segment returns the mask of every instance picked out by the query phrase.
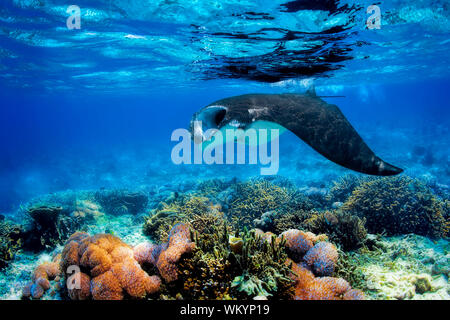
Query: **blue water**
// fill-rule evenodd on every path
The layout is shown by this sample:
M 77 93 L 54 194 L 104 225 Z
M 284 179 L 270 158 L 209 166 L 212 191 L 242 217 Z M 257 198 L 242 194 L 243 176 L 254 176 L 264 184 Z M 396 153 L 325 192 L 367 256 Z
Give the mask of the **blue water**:
M 0 213 L 13 213 L 21 204 L 36 196 L 69 189 L 95 189 L 105 187 L 146 188 L 170 183 L 181 186 L 197 179 L 259 175 L 258 166 L 173 165 L 169 154 L 174 144 L 169 138 L 174 129 L 187 128 L 193 113 L 211 102 L 229 96 L 248 93 L 304 92 L 308 81 L 314 81 L 318 94 L 345 96 L 340 98 L 325 98 L 329 102 L 337 104 L 373 150 L 385 160 L 406 169 L 406 174 L 431 180 L 448 187 L 450 183 L 449 153 L 450 23 L 450 4 L 446 1 L 378 1 L 381 12 L 381 29 L 367 30 L 366 25 L 368 1 L 280 1 L 276 0 L 244 1 L 229 0 L 221 1 L 75 1 L 81 9 L 81 30 L 67 30 L 67 4 L 60 1 L 34 0 L 1 0 L 0 12 Z M 280 139 L 280 175 L 290 177 L 298 186 L 322 186 L 349 172 L 323 158 L 292 134 L 286 133 Z

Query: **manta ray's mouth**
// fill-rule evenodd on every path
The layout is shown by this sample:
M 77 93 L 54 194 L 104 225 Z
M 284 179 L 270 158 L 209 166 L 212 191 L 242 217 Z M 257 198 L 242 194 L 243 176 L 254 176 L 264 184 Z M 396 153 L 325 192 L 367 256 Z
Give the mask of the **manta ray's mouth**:
M 194 115 L 191 121 L 190 126 L 191 131 L 193 138 L 196 143 L 199 143 L 210 140 L 216 131 L 219 130 L 227 112 L 227 108 L 223 106 L 213 105 L 214 106 L 209 106 Z

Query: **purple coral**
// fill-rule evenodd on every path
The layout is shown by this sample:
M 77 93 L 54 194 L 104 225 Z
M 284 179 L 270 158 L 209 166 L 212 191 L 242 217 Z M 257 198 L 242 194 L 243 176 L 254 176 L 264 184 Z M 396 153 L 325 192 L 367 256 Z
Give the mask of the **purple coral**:
M 313 239 L 310 234 L 299 230 L 293 229 L 289 229 L 281 234 L 279 237 L 280 239 L 283 238 L 285 239 L 286 243 L 285 245 L 293 257 L 294 261 L 299 261 L 303 256 L 309 250 L 313 247 Z
M 318 242 L 312 249 L 308 251 L 304 257 L 304 261 L 311 269 L 315 275 L 322 276 L 330 276 L 333 274 L 338 257 L 338 253 L 336 247 L 332 244 L 328 242 Z

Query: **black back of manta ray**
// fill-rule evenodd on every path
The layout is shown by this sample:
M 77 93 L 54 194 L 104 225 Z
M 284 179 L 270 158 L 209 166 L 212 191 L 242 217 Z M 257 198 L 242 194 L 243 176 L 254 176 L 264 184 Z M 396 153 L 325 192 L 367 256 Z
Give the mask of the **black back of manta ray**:
M 288 129 L 318 152 L 328 159 L 344 167 L 359 172 L 372 175 L 387 176 L 400 174 L 403 170 L 388 163 L 379 158 L 366 144 L 336 105 L 329 104 L 314 95 L 290 94 L 271 95 L 265 94 L 249 94 L 220 100 L 208 106 L 225 106 L 227 111 L 216 115 L 216 124 L 219 128 L 233 120 L 237 120 L 241 125 L 245 126 L 259 120 L 274 122 Z

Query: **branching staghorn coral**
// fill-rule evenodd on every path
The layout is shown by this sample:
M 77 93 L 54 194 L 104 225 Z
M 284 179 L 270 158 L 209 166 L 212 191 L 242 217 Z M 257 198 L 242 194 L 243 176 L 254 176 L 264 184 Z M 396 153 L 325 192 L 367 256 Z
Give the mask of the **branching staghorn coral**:
M 333 181 L 333 184 L 326 198 L 331 202 L 345 202 L 352 193 L 361 183 L 373 180 L 376 178 L 365 176 L 357 176 L 353 174 L 348 174 L 341 177 L 337 181 Z
M 340 245 L 345 251 L 357 249 L 362 246 L 367 236 L 367 231 L 365 227 L 365 218 L 361 218 L 348 212 L 343 212 L 339 210 L 332 210 L 334 211 L 316 212 L 310 212 L 310 217 L 304 221 L 303 226 L 305 229 L 315 233 L 322 233 L 327 234 L 329 238 L 332 242 Z
M 350 197 L 343 205 L 342 210 L 366 219 L 366 227 L 370 233 L 386 233 L 386 235 L 392 235 L 412 233 L 425 236 L 437 238 L 447 236 L 450 225 L 447 216 L 445 203 L 437 198 L 423 183 L 418 180 L 403 176 L 398 177 L 389 177 L 376 179 L 365 182 L 355 189 Z
M 21 226 L 17 225 L 5 220 L 0 221 L 0 270 L 7 266 L 14 257 L 17 251 L 22 248 L 24 241 L 24 232 Z
M 219 216 L 223 216 L 220 210 L 221 209 L 219 205 L 214 205 L 208 198 L 195 196 L 181 195 L 167 205 L 167 203 L 163 203 L 146 218 L 143 227 L 143 233 L 158 241 L 164 242 L 167 241 L 168 235 L 173 225 L 180 222 L 185 222 L 194 221 L 198 224 L 202 223 L 207 225 L 209 223 L 205 219 L 215 220 Z
M 245 227 L 253 227 L 254 220 L 260 218 L 263 213 L 279 208 L 291 199 L 290 195 L 287 189 L 276 185 L 265 179 L 256 179 L 245 182 L 237 183 L 231 201 L 230 200 L 227 216 L 234 226 L 239 229 Z

